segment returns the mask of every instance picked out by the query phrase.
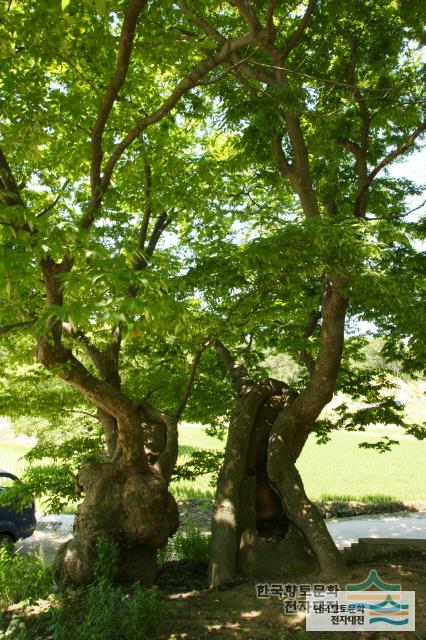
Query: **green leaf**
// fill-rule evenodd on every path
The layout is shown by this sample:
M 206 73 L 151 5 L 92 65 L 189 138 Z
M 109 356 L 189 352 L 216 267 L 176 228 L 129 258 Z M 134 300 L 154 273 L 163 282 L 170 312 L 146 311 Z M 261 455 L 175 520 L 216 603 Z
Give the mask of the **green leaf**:
M 61 6 L 63 11 L 65 11 L 69 4 L 70 4 L 70 0 L 61 0 Z
M 95 5 L 97 12 L 101 15 L 106 16 L 108 12 L 107 5 L 107 0 L 95 0 Z

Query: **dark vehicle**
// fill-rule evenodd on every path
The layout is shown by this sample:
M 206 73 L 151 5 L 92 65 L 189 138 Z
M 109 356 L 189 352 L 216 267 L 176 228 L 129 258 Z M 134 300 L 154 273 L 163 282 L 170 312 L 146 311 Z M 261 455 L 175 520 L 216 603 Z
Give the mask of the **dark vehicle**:
M 35 503 L 25 507 L 22 511 L 15 510 L 12 506 L 0 506 L 0 544 L 10 541 L 12 543 L 16 542 L 18 539 L 30 537 L 33 533 L 36 525 L 35 510 Z M 14 474 L 4 471 L 0 471 L 0 493 L 15 483 L 20 481 Z

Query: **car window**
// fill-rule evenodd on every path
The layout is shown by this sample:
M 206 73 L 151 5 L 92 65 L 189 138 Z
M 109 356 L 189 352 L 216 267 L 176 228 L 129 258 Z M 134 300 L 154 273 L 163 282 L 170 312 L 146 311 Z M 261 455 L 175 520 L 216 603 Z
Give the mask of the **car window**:
M 7 476 L 1 475 L 0 476 L 0 490 L 5 489 L 11 487 L 15 484 L 15 480 L 14 479 Z

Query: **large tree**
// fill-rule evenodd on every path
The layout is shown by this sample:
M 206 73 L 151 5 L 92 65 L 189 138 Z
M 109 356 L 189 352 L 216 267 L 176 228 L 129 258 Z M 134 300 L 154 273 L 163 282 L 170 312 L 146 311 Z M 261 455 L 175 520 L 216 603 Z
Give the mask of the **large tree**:
M 283 306 L 294 307 L 290 313 L 284 308 L 282 320 L 266 329 L 274 334 L 290 328 L 289 344 L 298 336 L 298 353 L 309 374 L 298 395 L 278 381 L 268 379 L 256 384 L 220 341 L 215 346 L 229 368 L 239 399 L 229 431 L 225 461 L 219 480 L 214 516 L 210 581 L 213 586 L 235 576 L 238 565 L 260 572 L 267 556 L 273 556 L 276 569 L 280 567 L 279 556 L 295 553 L 291 527 L 300 530 L 323 571 L 336 572 L 343 563 L 322 521 L 305 494 L 295 463 L 323 408 L 333 397 L 342 361 L 347 317 L 374 320 L 386 336 L 388 354 L 405 353 L 405 365 L 415 371 L 422 367 L 419 328 L 422 304 L 421 264 L 414 242 L 423 231 L 409 219 L 405 198 L 417 190 L 408 179 L 393 179 L 386 168 L 413 149 L 426 129 L 423 83 L 424 69 L 419 49 L 424 41 L 424 3 L 397 2 L 321 2 L 314 0 L 294 4 L 232 0 L 228 3 L 206 3 L 204 8 L 189 2 L 177 2 L 191 26 L 217 44 L 249 27 L 256 39 L 244 52 L 234 52 L 219 85 L 213 85 L 221 98 L 222 121 L 228 131 L 235 131 L 244 161 L 257 163 L 259 176 L 271 192 L 278 187 L 278 174 L 300 203 L 287 213 L 285 200 L 270 247 L 272 263 L 281 260 L 281 278 L 291 280 L 298 274 L 302 282 L 299 287 L 282 287 Z M 265 498 L 278 524 L 275 532 L 262 532 L 260 513 Z M 279 544 L 264 548 L 268 536 Z M 412 319 L 407 320 L 407 305 L 412 309 Z M 263 222 L 271 224 L 265 211 Z
M 278 551 L 283 565 L 293 553 L 331 572 L 340 570 L 342 561 L 306 493 L 294 464 L 325 405 L 330 401 L 341 375 L 347 317 L 373 320 L 385 336 L 389 357 L 398 355 L 412 373 L 421 366 L 419 317 L 421 310 L 420 262 L 413 241 L 422 230 L 407 217 L 406 196 L 417 191 L 409 181 L 391 179 L 385 168 L 414 148 L 426 126 L 416 47 L 423 38 L 418 15 L 425 12 L 421 2 L 303 2 L 292 5 L 276 2 L 98 2 L 105 15 L 98 15 L 90 2 L 51 3 L 16 0 L 2 10 L 2 102 L 0 172 L 4 296 L 1 333 L 27 331 L 37 342 L 37 360 L 93 404 L 104 430 L 109 459 L 84 465 L 77 476 L 85 497 L 78 513 L 75 536 L 57 560 L 58 575 L 76 582 L 92 579 L 95 540 L 104 535 L 121 543 L 123 576 L 154 579 L 156 551 L 177 526 L 176 506 L 167 489 L 177 454 L 177 423 L 187 403 L 198 364 L 213 347 L 231 376 L 238 398 L 219 482 L 214 517 L 210 581 L 213 586 L 235 576 L 238 568 L 256 573 L 264 568 L 265 556 Z M 286 352 L 303 361 L 306 371 L 295 392 L 282 381 L 251 374 L 249 367 L 260 360 L 249 347 Z M 146 369 L 155 371 L 144 379 L 127 373 L 141 352 Z M 152 384 L 156 376 L 169 391 L 157 394 Z
M 156 551 L 178 527 L 177 507 L 167 488 L 177 456 L 177 423 L 187 401 L 193 377 L 192 367 L 170 414 L 153 407 L 146 399 L 149 389 L 127 387 L 121 376 L 121 354 L 127 337 L 139 338 L 145 350 L 162 342 L 164 353 L 184 320 L 186 303 L 173 289 L 180 268 L 171 251 L 156 255 L 158 244 L 167 229 L 191 222 L 206 198 L 202 180 L 197 181 L 196 145 L 204 145 L 194 121 L 203 114 L 203 104 L 196 94 L 181 101 L 209 73 L 254 39 L 251 31 L 201 53 L 191 45 L 191 34 L 180 27 L 177 7 L 140 0 L 112 3 L 70 2 L 72 3 L 20 1 L 1 5 L 2 38 L 0 185 L 1 198 L 2 272 L 4 286 L 2 334 L 27 329 L 36 339 L 38 361 L 81 393 L 94 406 L 105 433 L 109 461 L 85 463 L 76 480 L 85 497 L 77 515 L 74 539 L 61 551 L 56 567 L 59 576 L 72 582 L 87 582 L 93 578 L 95 543 L 103 535 L 120 543 L 122 578 L 155 579 Z M 201 347 L 192 341 L 179 350 L 185 363 L 193 348 L 197 363 Z

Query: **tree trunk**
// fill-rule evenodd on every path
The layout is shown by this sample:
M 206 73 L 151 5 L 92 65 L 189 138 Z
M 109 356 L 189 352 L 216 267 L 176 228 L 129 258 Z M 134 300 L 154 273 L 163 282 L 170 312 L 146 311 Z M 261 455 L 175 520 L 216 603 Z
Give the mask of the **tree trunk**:
M 224 462 L 219 477 L 212 523 L 212 541 L 209 580 L 210 586 L 217 586 L 236 577 L 238 569 L 243 573 L 260 576 L 280 576 L 294 564 L 320 569 L 324 575 L 336 576 L 344 571 L 344 562 L 315 506 L 308 499 L 295 463 L 322 409 L 332 398 L 340 365 L 344 340 L 344 327 L 347 302 L 342 292 L 343 278 L 330 276 L 325 280 L 322 300 L 320 346 L 317 359 L 309 358 L 310 377 L 306 386 L 299 395 L 293 392 L 283 383 L 271 380 L 255 385 L 243 365 L 237 364 L 225 346 L 216 340 L 216 350 L 226 365 L 239 397 L 234 417 L 230 424 Z
M 299 451 L 292 448 L 293 438 L 284 441 L 273 436 L 276 420 L 295 400 L 296 394 L 277 381 L 268 380 L 258 385 L 253 385 L 239 401 L 233 419 L 230 424 L 224 462 L 219 477 L 212 522 L 212 541 L 209 571 L 209 585 L 215 587 L 234 579 L 240 574 L 259 577 L 278 578 L 293 570 L 321 571 L 324 576 L 336 576 L 344 570 L 344 562 L 331 537 L 319 512 L 306 496 L 302 481 L 294 463 Z
M 284 502 L 268 474 L 267 463 L 268 443 L 271 430 L 279 413 L 295 399 L 296 394 L 282 383 L 274 380 L 267 380 L 257 385 L 252 384 L 238 403 L 234 417 L 230 424 L 224 462 L 219 477 L 212 523 L 212 541 L 209 571 L 209 585 L 214 587 L 236 578 L 238 574 L 260 577 L 281 577 L 287 571 L 298 568 L 318 567 L 316 554 L 302 532 L 293 512 L 286 509 Z
M 289 518 L 304 536 L 310 547 L 314 552 L 323 575 L 332 578 L 344 572 L 345 568 L 343 557 L 335 545 L 330 535 L 323 519 L 319 511 L 306 495 L 301 477 L 294 463 L 294 455 L 289 448 L 287 443 L 274 434 L 270 440 L 268 448 L 268 459 L 267 470 L 270 481 L 280 497 L 284 508 Z
M 99 540 L 104 539 L 117 543 L 119 550 L 119 565 L 118 580 L 122 582 L 140 581 L 145 584 L 154 583 L 157 573 L 157 550 L 167 544 L 168 538 L 178 530 L 179 517 L 175 500 L 168 490 L 169 479 L 157 463 L 158 456 L 146 465 L 137 463 L 148 455 L 153 456 L 152 450 L 145 451 L 142 439 L 138 447 L 134 438 L 131 455 L 114 456 L 107 462 L 90 461 L 83 465 L 77 476 L 77 489 L 84 493 L 84 499 L 77 509 L 73 538 L 60 549 L 55 561 L 55 577 L 62 582 L 76 584 L 91 583 L 95 576 L 96 545 Z M 138 417 L 135 428 L 144 433 Z M 120 436 L 120 420 L 118 420 L 118 432 Z M 153 433 L 158 425 L 152 425 Z
M 98 407 L 98 414 L 104 426 L 108 447 L 108 462 L 90 461 L 83 465 L 78 474 L 77 487 L 84 495 L 83 502 L 79 505 L 74 526 L 74 537 L 59 550 L 54 567 L 56 578 L 64 583 L 81 584 L 92 582 L 95 576 L 96 544 L 101 538 L 117 543 L 120 552 L 118 580 L 151 584 L 155 580 L 157 567 L 156 562 L 157 550 L 167 544 L 167 539 L 176 532 L 179 524 L 178 510 L 174 499 L 167 489 L 177 455 L 177 419 L 163 414 L 146 403 L 135 404 L 120 389 L 118 384 L 94 377 L 71 352 L 63 347 L 59 339 L 41 337 L 38 342 L 38 359 L 75 387 Z M 147 434 L 147 447 L 145 441 L 145 430 Z
M 250 438 L 253 427 L 253 422 L 259 408 L 275 389 L 275 381 L 268 380 L 257 386 L 251 386 L 243 390 L 241 398 L 229 427 L 225 453 L 225 460 L 220 473 L 218 484 L 212 522 L 212 536 L 211 559 L 209 569 L 209 581 L 212 586 L 216 586 L 222 583 L 233 579 L 236 575 L 236 568 L 237 554 L 239 547 L 240 533 L 238 527 L 238 515 L 240 507 L 240 499 L 241 489 L 246 469 Z

